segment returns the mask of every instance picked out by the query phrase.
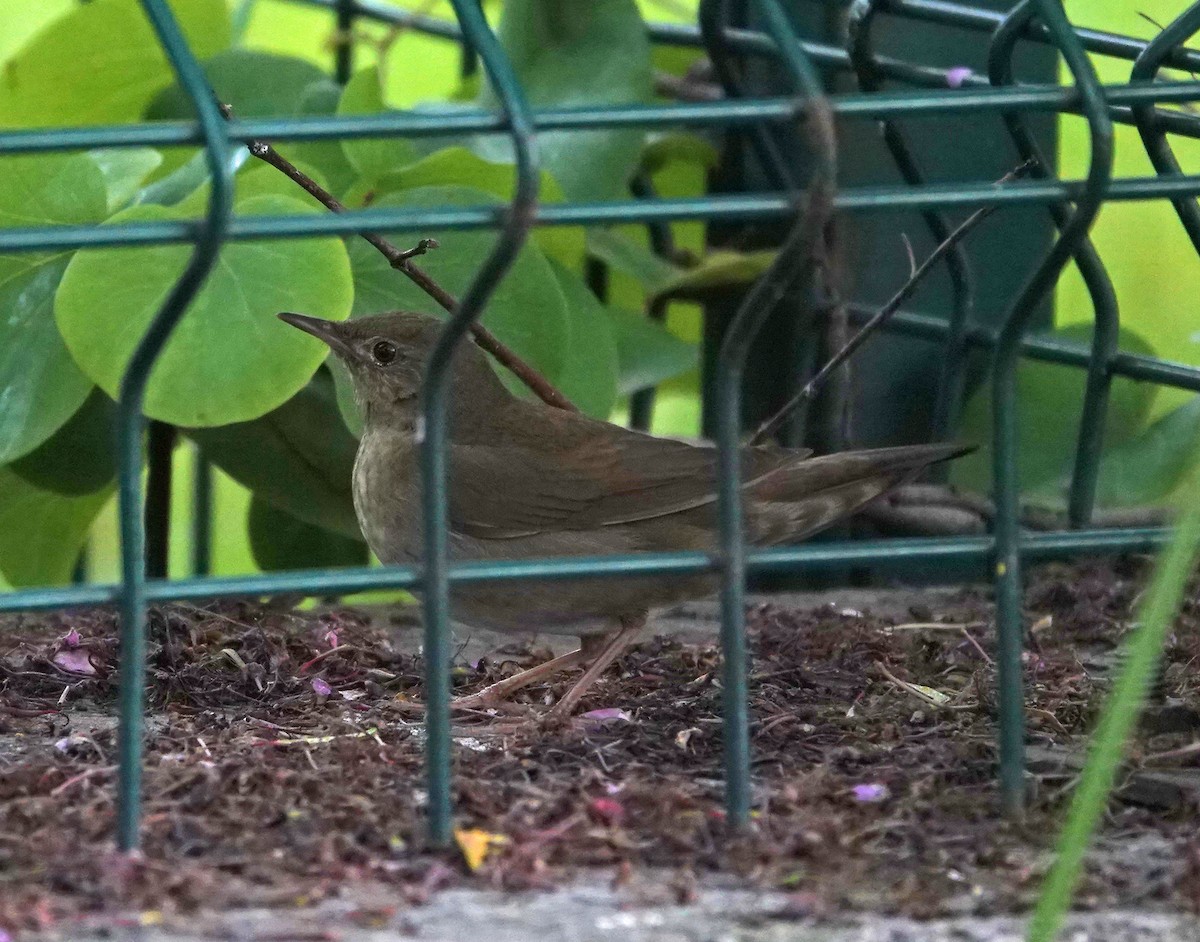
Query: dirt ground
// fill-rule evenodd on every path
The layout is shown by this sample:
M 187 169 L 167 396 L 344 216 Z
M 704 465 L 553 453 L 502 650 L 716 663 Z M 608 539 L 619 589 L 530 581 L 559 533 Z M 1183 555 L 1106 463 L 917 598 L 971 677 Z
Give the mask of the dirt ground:
M 306 613 L 252 602 L 165 606 L 151 614 L 143 858 L 134 862 L 114 855 L 116 619 L 103 610 L 0 620 L 0 933 L 55 932 L 208 918 L 241 907 L 337 914 L 298 934 L 268 926 L 237 938 L 337 939 L 375 927 L 403 927 L 452 893 L 581 887 L 621 894 L 623 907 L 695 906 L 716 886 L 770 895 L 769 918 L 820 927 L 861 913 L 917 919 L 1006 916 L 1024 911 L 1038 888 L 1089 730 L 1103 701 L 1144 573 L 1140 562 L 1042 569 L 1031 578 L 1026 600 L 1031 631 L 1026 666 L 1032 802 L 1021 822 L 1000 816 L 995 783 L 995 684 L 991 608 L 985 591 L 828 594 L 825 605 L 785 598 L 756 601 L 748 613 L 755 662 L 751 685 L 756 814 L 749 834 L 727 834 L 721 806 L 720 683 L 711 607 L 693 606 L 654 627 L 670 635 L 646 638 L 590 692 L 572 726 L 548 729 L 537 717 L 571 679 L 531 688 L 504 714 L 467 714 L 456 722 L 456 799 L 462 848 L 434 853 L 422 844 L 422 731 L 408 704 L 421 698 L 420 660 L 407 612 L 339 609 Z M 1200 793 L 1200 596 L 1195 591 L 1171 636 L 1156 693 L 1078 897 L 1080 909 L 1200 912 L 1200 839 L 1194 825 Z M 466 693 L 550 654 L 547 647 L 476 638 L 459 652 L 456 687 Z

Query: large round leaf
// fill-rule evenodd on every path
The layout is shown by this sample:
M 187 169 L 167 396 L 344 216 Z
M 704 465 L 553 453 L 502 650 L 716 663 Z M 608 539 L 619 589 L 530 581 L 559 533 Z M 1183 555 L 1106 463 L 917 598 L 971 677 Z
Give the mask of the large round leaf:
M 53 300 L 71 253 L 17 253 L 0 257 L 0 361 L 0 465 L 26 454 L 52 435 L 82 404 L 93 384 L 75 365 L 61 338 L 53 317 Z M 9 226 L 97 223 L 105 218 L 108 197 L 100 168 L 86 155 L 47 154 L 5 159 L 0 181 L 0 225 Z
M 571 106 L 648 101 L 652 95 L 651 50 L 644 25 L 634 0 L 506 0 L 498 34 L 530 102 L 538 106 Z M 623 196 L 642 149 L 643 134 L 640 130 L 614 129 L 592 132 L 549 132 L 537 136 L 542 165 L 559 181 L 568 197 L 574 200 L 606 200 Z M 483 95 L 484 104 L 495 108 L 498 99 L 489 86 Z M 498 136 L 492 140 L 502 144 L 504 139 Z
M 340 239 L 322 238 L 277 242 L 231 243 L 223 248 L 220 260 L 168 343 L 152 372 L 145 408 L 149 416 L 184 426 L 210 426 L 256 418 L 285 402 L 304 386 L 324 358 L 321 349 L 274 317 L 281 310 L 300 310 L 338 321 L 349 313 L 353 290 L 348 261 Z M 129 358 L 188 260 L 188 246 L 157 246 L 134 249 L 111 248 L 79 253 L 67 268 L 56 301 L 57 322 L 69 349 L 84 371 L 111 396 L 116 393 Z M 309 210 L 302 202 L 279 196 L 259 196 L 237 202 L 239 214 L 291 214 Z M 153 206 L 138 206 L 117 215 L 115 221 L 176 218 L 179 211 Z
M 489 162 L 465 147 L 453 146 L 436 151 L 414 163 L 374 181 L 363 180 L 347 197 L 361 204 L 363 195 L 370 191 L 376 196 L 397 190 L 431 186 L 463 186 L 482 191 L 507 201 L 512 199 L 515 187 L 514 164 Z M 550 257 L 571 268 L 579 268 L 585 254 L 585 236 L 582 227 L 551 226 L 534 228 L 531 239 Z M 543 203 L 563 202 L 565 198 L 562 189 L 551 175 L 542 171 L 540 180 L 539 201 Z
M 34 486 L 68 496 L 91 494 L 104 490 L 112 484 L 117 471 L 115 421 L 116 408 L 112 400 L 95 387 L 80 409 L 49 439 L 28 455 L 12 463 L 10 468 Z
M 1066 495 L 1062 484 L 1072 469 L 1083 406 L 1086 376 L 1082 369 L 1026 359 L 1017 368 L 1018 407 L 1017 411 L 1019 480 L 1023 494 L 1038 493 L 1039 502 L 1057 504 Z M 977 450 L 953 463 L 950 474 L 953 484 L 980 493 L 990 492 L 992 481 L 992 386 L 988 382 L 966 403 L 959 438 L 980 445 Z M 1158 386 L 1120 378 L 1113 381 L 1104 433 L 1105 447 L 1111 448 L 1128 441 L 1145 428 Z M 1122 327 L 1119 347 L 1126 352 L 1154 356 L 1154 350 L 1137 334 Z M 1074 325 L 1057 330 L 1050 336 L 1079 344 L 1089 344 L 1092 331 L 1090 325 Z
M 218 100 L 231 106 L 239 118 L 294 115 L 299 112 L 304 92 L 309 85 L 324 78 L 322 71 L 305 60 L 255 50 L 230 49 L 219 53 L 206 61 L 203 66 L 206 77 Z M 195 117 L 192 100 L 176 83 L 155 96 L 146 109 L 145 116 L 153 121 Z
M 599 418 L 608 418 L 617 397 L 618 362 L 617 349 L 611 320 L 607 311 L 588 287 L 576 274 L 554 261 L 550 262 L 567 302 L 570 327 L 570 340 L 566 353 L 566 361 L 558 379 L 559 389 L 584 413 Z
M 550 265 L 537 246 L 526 242 L 512 267 L 489 299 L 482 321 L 504 342 L 553 380 L 560 373 L 569 339 L 566 302 Z M 359 238 L 349 243 L 355 283 L 354 316 L 400 309 L 445 316 L 445 310 L 406 277 L 392 269 L 376 250 Z M 437 239 L 441 247 L 417 260 L 443 288 L 460 297 L 471 282 L 482 261 L 491 250 L 497 237 L 493 232 L 422 232 L 418 236 Z M 479 205 L 497 202 L 490 194 L 463 187 L 423 187 L 389 194 L 374 205 L 435 208 L 453 205 Z
M 113 123 L 137 119 L 151 96 L 173 80 L 173 73 L 161 45 L 138 0 L 97 0 L 76 6 L 72 13 L 56 20 L 35 35 L 0 71 L 0 125 L 41 126 Z M 227 46 L 231 35 L 226 0 L 174 0 L 170 3 L 194 54 L 205 59 Z
M 309 568 L 328 568 L 367 565 L 370 560 L 368 548 L 361 539 L 353 539 L 304 522 L 255 496 L 250 503 L 247 523 L 251 549 L 257 566 L 266 571 L 276 571 Z
M 0 571 L 9 584 L 17 587 L 63 584 L 69 580 L 83 543 L 94 520 L 113 492 L 111 487 L 96 493 L 79 496 L 65 496 L 38 487 L 8 468 L 0 468 Z
M 259 498 L 309 524 L 353 538 L 361 537 L 352 499 L 352 470 L 358 443 L 341 422 L 329 374 L 321 369 L 297 395 L 257 420 L 211 428 L 190 430 L 189 435 L 199 444 L 206 457 Z
M 399 136 L 349 139 L 341 143 L 346 160 L 360 176 L 368 181 L 376 180 L 417 160 L 417 150 L 411 141 Z M 384 101 L 381 77 L 377 67 L 372 66 L 355 74 L 345 87 L 337 107 L 337 115 L 377 114 L 387 110 Z

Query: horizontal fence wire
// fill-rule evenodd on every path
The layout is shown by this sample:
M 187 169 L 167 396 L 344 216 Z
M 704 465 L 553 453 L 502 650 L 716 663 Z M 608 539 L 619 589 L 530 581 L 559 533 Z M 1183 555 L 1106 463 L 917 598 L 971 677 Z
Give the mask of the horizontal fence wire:
M 1169 199 L 1200 250 L 1199 176 L 1182 173 L 1166 137 L 1200 138 L 1200 115 L 1164 108 L 1200 102 L 1200 81 L 1156 81 L 1161 67 L 1200 71 L 1200 53 L 1182 47 L 1200 24 L 1193 6 L 1149 42 L 1070 26 L 1059 0 L 1024 0 L 1006 14 L 938 0 L 879 0 L 855 5 L 859 32 L 848 50 L 801 38 L 779 0 L 753 0 L 758 30 L 728 26 L 728 4 L 704 0 L 708 28 L 651 24 L 647 32 L 656 43 L 689 47 L 776 60 L 794 94 L 694 103 L 531 109 L 476 0 L 453 0 L 457 23 L 362 0 L 296 0 L 331 10 L 337 24 L 336 73 L 343 80 L 351 70 L 354 21 L 365 17 L 461 43 L 479 57 L 500 102 L 500 111 L 406 112 L 362 116 L 221 121 L 199 67 L 164 0 L 140 0 L 196 113 L 197 122 L 0 131 L 0 155 L 128 146 L 203 146 L 214 179 L 206 216 L 193 221 L 0 229 L 0 252 L 176 243 L 194 244 L 192 260 L 140 345 L 123 383 L 120 401 L 120 506 L 122 582 L 0 593 L 0 612 L 117 603 L 123 613 L 118 841 L 127 850 L 138 843 L 145 604 L 175 600 L 298 592 L 327 595 L 386 588 L 421 588 L 426 622 L 430 837 L 442 845 L 452 836 L 448 597 L 451 584 L 482 581 L 716 572 L 721 581 L 727 800 L 730 821 L 745 822 L 752 806 L 742 593 L 746 573 L 869 564 L 900 571 L 919 563 L 953 563 L 993 575 L 997 584 L 1003 792 L 1010 806 L 1019 807 L 1024 788 L 1022 728 L 1020 570 L 1022 563 L 1094 554 L 1155 551 L 1170 537 L 1167 529 L 1089 530 L 1108 386 L 1117 375 L 1200 392 L 1200 369 L 1116 350 L 1117 311 L 1104 300 L 1104 268 L 1097 258 L 1091 282 L 1097 329 L 1091 347 L 1025 334 L 1033 312 L 1071 258 L 1087 268 L 1087 228 L 1102 202 Z M 813 200 L 824 191 L 832 210 L 851 212 L 923 211 L 932 232 L 941 224 L 933 212 L 958 207 L 1043 205 L 1053 214 L 1060 233 L 997 330 L 968 322 L 966 286 L 959 314 L 948 322 L 904 311 L 888 329 L 946 342 L 955 369 L 970 348 L 989 349 L 994 361 L 996 524 L 994 536 L 820 544 L 769 550 L 748 549 L 743 542 L 738 495 L 739 396 L 745 356 L 779 283 L 805 276 L 788 253 L 737 316 L 719 361 L 720 551 L 493 563 L 447 560 L 445 488 L 445 365 L 471 320 L 479 314 L 532 225 L 597 225 L 631 222 L 795 219 L 788 248 L 809 244 Z M 426 552 L 422 566 L 309 571 L 227 578 L 145 579 L 141 481 L 142 396 L 152 364 L 225 241 L 433 229 L 499 229 L 498 239 L 440 339 L 423 397 L 427 446 L 422 449 Z M 467 133 L 507 134 L 517 154 L 514 200 L 505 206 L 357 210 L 334 216 L 237 217 L 229 209 L 229 151 L 251 140 L 306 141 L 398 136 L 429 137 Z M 802 189 L 784 178 L 778 191 L 687 198 L 537 205 L 536 132 L 608 128 L 721 127 L 749 129 L 770 149 L 772 128 L 796 126 L 809 144 L 814 168 Z M 893 122 L 989 113 L 1003 119 L 1021 150 L 1025 114 L 1080 114 L 1090 130 L 1091 162 L 1085 180 L 1038 178 L 1008 182 L 924 183 L 898 123 L 889 125 L 887 145 L 907 185 L 835 188 L 836 155 L 820 146 L 819 122 L 836 119 Z M 1028 535 L 1017 524 L 1015 369 L 1021 356 L 1084 368 L 1088 385 L 1071 488 L 1070 532 Z M 962 87 L 950 89 L 946 69 L 873 54 L 868 31 L 881 18 L 903 18 L 990 35 L 990 74 L 961 76 Z M 1017 39 L 1052 45 L 1063 56 L 1076 87 L 1014 84 L 1009 64 Z M 1112 179 L 1112 124 L 1136 125 L 1157 175 Z M 1088 53 L 1133 62 L 1130 83 L 1103 85 L 1095 76 Z M 852 72 L 863 92 L 826 95 L 820 70 Z M 961 381 L 944 380 L 943 401 Z M 906 90 L 880 90 L 885 82 L 902 84 Z

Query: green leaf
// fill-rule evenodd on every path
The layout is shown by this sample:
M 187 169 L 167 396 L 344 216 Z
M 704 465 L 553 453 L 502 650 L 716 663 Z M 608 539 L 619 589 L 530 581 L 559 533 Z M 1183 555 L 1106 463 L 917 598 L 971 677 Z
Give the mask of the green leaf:
M 659 173 L 669 165 L 676 162 L 695 164 L 707 170 L 715 168 L 719 161 L 719 154 L 716 147 L 707 139 L 696 134 L 684 132 L 668 132 L 652 135 L 643 150 L 641 157 L 641 167 L 644 172 L 652 174 Z
M 744 252 L 721 250 L 710 252 L 693 267 L 685 268 L 672 264 L 654 253 L 647 245 L 620 229 L 605 229 L 593 228 L 588 230 L 587 245 L 589 252 L 615 269 L 637 280 L 651 298 L 659 295 L 747 284 L 753 282 L 767 270 L 778 254 L 773 250 Z
M 1066 496 L 1061 484 L 1069 477 L 1073 464 L 1084 397 L 1085 373 L 1078 368 L 1022 359 L 1017 372 L 1018 404 L 1017 412 L 1019 477 L 1023 495 L 1037 494 L 1038 502 L 1059 507 Z M 976 451 L 951 464 L 951 480 L 956 486 L 979 493 L 991 492 L 992 441 L 991 392 L 990 382 L 973 395 L 964 409 L 960 438 L 979 445 Z M 1104 434 L 1107 447 L 1115 447 L 1133 438 L 1145 426 L 1158 386 L 1118 378 L 1113 382 Z M 1153 356 L 1153 349 L 1137 334 L 1123 327 L 1120 333 L 1120 348 L 1128 352 Z M 1085 345 L 1090 342 L 1091 325 L 1073 325 L 1053 332 L 1050 337 Z
M 347 160 L 341 143 L 335 139 L 330 141 L 289 142 L 282 146 L 282 153 L 295 163 L 315 167 L 323 176 L 329 190 L 335 195 L 344 194 L 356 178 L 356 172 Z M 298 106 L 297 113 L 306 116 L 335 114 L 342 94 L 342 87 L 326 76 L 304 88 Z
M 116 123 L 137 119 L 152 96 L 175 78 L 161 46 L 138 0 L 95 0 L 77 5 L 71 13 L 56 20 L 37 33 L 8 61 L 0 75 L 0 126 L 45 126 Z M 230 31 L 226 0 L 174 0 L 170 3 L 193 53 L 202 60 L 228 46 Z
M 182 426 L 206 426 L 253 419 L 282 404 L 303 387 L 324 358 L 326 350 L 278 321 L 275 315 L 282 310 L 309 311 L 334 321 L 346 318 L 352 302 L 353 286 L 344 246 L 336 238 L 315 238 L 282 242 L 235 242 L 223 247 L 220 260 L 159 357 L 149 382 L 145 408 L 147 415 Z M 61 333 L 80 367 L 104 390 L 114 396 L 129 358 L 186 263 L 191 248 L 171 245 L 133 249 L 115 248 L 79 252 L 68 267 L 56 298 L 55 313 Z M 309 209 L 297 200 L 275 196 L 261 196 L 237 201 L 237 214 L 295 214 Z M 114 221 L 184 218 L 180 210 L 141 205 L 118 214 Z
M 605 308 L 582 280 L 570 270 L 552 260 L 551 265 L 566 300 L 570 326 L 570 339 L 563 368 L 558 377 L 557 386 L 582 412 L 598 418 L 606 418 L 610 413 L 617 396 L 618 358 L 612 322 Z
M 642 102 L 652 100 L 651 50 L 644 23 L 633 0 L 592 0 L 586 4 L 570 0 L 507 0 L 497 34 L 532 105 L 550 107 Z M 623 198 L 641 152 L 643 132 L 629 129 L 588 132 L 550 132 L 537 135 L 541 164 L 557 179 L 570 199 L 584 201 Z M 489 84 L 482 96 L 483 105 L 494 109 L 499 101 Z
M 416 161 L 419 155 L 413 143 L 401 138 L 368 138 L 347 140 L 342 143 L 343 152 L 348 162 L 358 175 L 368 181 L 374 181 Z M 354 74 L 346 85 L 337 107 L 337 115 L 375 114 L 387 111 L 384 101 L 381 77 L 378 68 L 372 67 Z
M 77 0 L 41 0 L 37 3 L 8 3 L 0 6 L 0 64 L 5 61 L 25 44 L 31 37 L 56 19 L 68 14 L 77 4 Z
M 1104 507 L 1130 507 L 1154 505 L 1167 502 L 1192 471 L 1191 461 L 1196 454 L 1196 443 L 1200 441 L 1200 394 L 1163 416 L 1134 437 L 1112 447 L 1106 447 L 1101 458 L 1097 491 L 1097 505 Z
M 369 552 L 365 542 L 348 538 L 302 521 L 256 496 L 250 502 L 247 523 L 252 554 L 257 565 L 264 571 L 282 571 L 306 568 L 325 568 L 363 566 L 369 564 Z
M 238 118 L 285 117 L 300 113 L 306 88 L 314 82 L 325 79 L 324 72 L 305 60 L 265 52 L 238 48 L 222 51 L 202 64 L 202 68 L 218 101 L 230 105 Z M 195 112 L 190 98 L 176 82 L 156 95 L 147 106 L 144 117 L 150 120 L 194 120 Z M 183 147 L 168 149 L 161 176 L 184 166 L 199 153 L 197 148 Z M 204 182 L 208 179 L 207 163 L 201 165 Z M 293 148 L 285 144 L 283 149 L 290 154 Z
M 112 488 L 82 496 L 66 496 L 39 488 L 8 467 L 0 467 L 0 572 L 13 587 L 60 585 L 69 581 L 80 551 L 93 522 L 111 495 Z
M 89 155 L 101 171 L 107 191 L 107 210 L 110 215 L 130 204 L 151 173 L 161 165 L 163 158 L 158 151 L 148 148 L 113 148 L 90 151 Z
M 587 251 L 614 269 L 627 275 L 639 282 L 650 297 L 660 292 L 661 287 L 679 276 L 682 270 L 653 252 L 644 242 L 640 242 L 621 229 L 613 228 L 589 228 L 587 232 Z
M 449 147 L 435 152 L 404 168 L 386 175 L 369 187 L 376 195 L 406 189 L 428 186 L 459 186 L 470 187 L 508 201 L 512 199 L 515 187 L 515 177 L 512 163 L 491 163 L 464 147 Z M 530 236 L 548 256 L 571 268 L 577 268 L 582 262 L 585 249 L 584 230 L 580 227 L 551 226 L 535 228 Z M 561 188 L 552 176 L 542 172 L 539 199 L 543 203 L 563 202 L 565 198 Z
M 53 317 L 53 301 L 71 253 L 18 253 L 0 256 L 0 376 L 0 465 L 28 453 L 52 435 L 82 404 L 93 384 L 76 366 L 60 336 Z M 106 216 L 107 198 L 101 170 L 87 155 L 40 154 L 36 156 L 5 158 L 0 176 L 0 225 L 13 226 L 99 223 Z
M 335 400 L 333 385 L 327 370 L 320 370 L 299 393 L 276 409 L 254 421 L 187 431 L 206 457 L 258 497 L 305 522 L 355 539 L 360 537 L 352 499 L 352 470 L 358 443 L 342 423 Z
M 290 116 L 300 112 L 305 90 L 315 82 L 325 80 L 324 73 L 314 65 L 301 59 L 254 50 L 237 48 L 221 51 L 203 63 L 203 70 L 218 101 L 230 105 L 238 118 L 278 116 Z M 178 84 L 173 84 L 155 96 L 146 109 L 145 117 L 151 120 L 194 119 L 195 113 L 191 100 Z
M 80 496 L 106 490 L 113 483 L 117 471 L 114 402 L 100 390 L 94 388 L 79 410 L 49 439 L 32 452 L 13 463 L 10 468 L 31 484 L 41 489 L 68 496 Z
M 481 323 L 553 381 L 559 376 L 569 338 L 566 303 L 551 267 L 537 245 L 527 243 L 487 304 Z M 355 282 L 353 316 L 403 309 L 445 317 L 445 310 L 407 278 L 391 268 L 375 249 L 359 238 L 348 244 Z M 420 258 L 421 267 L 456 297 L 462 295 L 497 238 L 494 233 L 468 231 L 420 232 L 420 238 L 437 238 L 441 247 Z M 424 187 L 388 194 L 373 205 L 384 207 L 438 207 L 497 203 L 490 194 L 464 187 Z
M 658 288 L 657 294 L 667 294 L 700 290 L 708 288 L 723 287 L 749 284 L 758 279 L 773 263 L 778 253 L 774 250 L 744 252 L 717 250 L 706 255 L 695 267 L 678 270 L 677 274 Z
M 609 306 L 608 311 L 611 321 L 618 354 L 618 393 L 625 395 L 650 387 L 695 368 L 698 361 L 698 348 L 677 338 L 662 326 L 642 314 Z
M 169 206 L 176 205 L 205 187 L 210 178 L 206 154 L 202 152 L 197 152 L 184 163 L 153 179 L 138 192 L 135 203 Z M 247 150 L 238 147 L 229 153 L 228 166 L 233 173 L 248 163 L 251 158 Z

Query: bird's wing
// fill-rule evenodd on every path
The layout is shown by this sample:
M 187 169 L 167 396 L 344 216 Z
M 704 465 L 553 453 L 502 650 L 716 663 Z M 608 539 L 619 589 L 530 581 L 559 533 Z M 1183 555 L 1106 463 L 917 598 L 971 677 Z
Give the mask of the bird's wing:
M 659 517 L 701 506 L 715 500 L 716 451 L 713 447 L 648 436 L 613 427 L 614 432 L 590 436 L 569 448 L 546 451 L 517 444 L 452 444 L 450 448 L 450 522 L 455 531 L 483 538 L 502 538 L 539 532 L 589 529 Z M 771 449 L 743 450 L 743 479 L 748 485 L 804 457 L 806 452 Z

